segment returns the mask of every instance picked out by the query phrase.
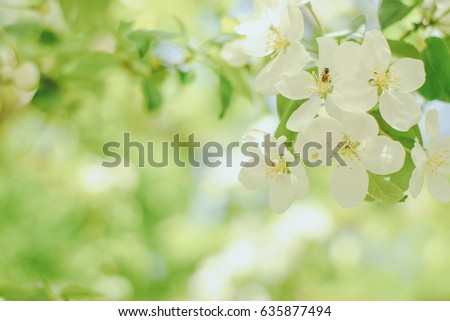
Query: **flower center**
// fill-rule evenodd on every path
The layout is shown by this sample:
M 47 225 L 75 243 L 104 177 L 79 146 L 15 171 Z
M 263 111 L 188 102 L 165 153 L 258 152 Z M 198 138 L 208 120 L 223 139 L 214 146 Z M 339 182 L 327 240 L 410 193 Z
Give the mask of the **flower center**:
M 352 141 L 348 135 L 344 135 L 343 141 L 340 143 L 341 149 L 340 147 L 339 153 L 342 157 L 346 159 L 355 160 L 359 159 L 359 158 L 356 152 L 360 147 L 361 146 L 361 142 L 357 141 Z
M 449 166 L 450 164 L 450 157 L 449 159 L 450 151 L 448 150 L 438 150 L 432 158 L 430 158 L 428 162 L 431 167 L 431 172 L 435 173 L 439 172 L 442 167 L 445 166 Z
M 373 86 L 378 88 L 379 95 L 380 94 L 384 91 L 388 90 L 394 84 L 397 79 L 397 77 L 392 77 L 392 76 L 389 71 L 381 72 L 376 71 L 378 70 L 374 70 L 372 74 L 372 78 L 369 80 L 369 84 Z
M 290 171 L 287 165 L 287 163 L 283 157 L 280 157 L 278 160 L 274 161 L 267 167 L 266 172 L 266 178 L 273 179 L 275 179 L 278 183 L 280 180 L 282 175 L 288 173 L 286 174 L 290 174 Z
M 314 71 L 312 73 L 314 77 L 311 81 L 315 87 L 315 91 L 309 91 L 310 95 L 311 94 L 315 93 L 319 97 L 323 99 L 326 99 L 328 95 L 332 93 L 333 91 L 333 86 L 331 82 L 332 81 L 329 68 L 324 68 L 321 72 L 320 77 L 318 77 Z
M 291 44 L 287 38 L 286 36 L 281 34 L 278 29 L 272 26 L 269 31 L 267 35 L 266 50 L 267 52 L 272 51 L 273 51 L 275 55 L 276 55 L 281 52 L 286 52 L 287 49 Z

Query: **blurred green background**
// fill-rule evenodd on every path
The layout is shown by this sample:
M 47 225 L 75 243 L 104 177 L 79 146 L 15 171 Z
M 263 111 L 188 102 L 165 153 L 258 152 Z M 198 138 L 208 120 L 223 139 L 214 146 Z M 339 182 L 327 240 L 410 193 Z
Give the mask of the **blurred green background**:
M 304 201 L 298 201 L 284 215 L 274 215 L 268 208 L 267 191 L 246 191 L 237 180 L 240 156 L 236 150 L 234 168 L 179 168 L 174 165 L 162 169 L 137 167 L 136 157 L 132 168 L 101 168 L 103 144 L 108 141 L 122 141 L 123 133 L 130 132 L 132 138 L 143 143 L 169 141 L 178 132 L 183 138 L 194 132 L 199 141 L 238 142 L 249 128 L 270 128 L 277 120 L 271 104 L 258 96 L 252 101 L 235 95 L 225 118 L 220 119 L 219 81 L 214 73 L 195 59 L 187 69 L 195 71 L 195 79 L 184 85 L 171 69 L 160 84 L 161 106 L 149 105 L 141 91 L 139 65 L 129 68 L 132 55 L 120 44 L 120 22 L 133 21 L 133 29 L 185 30 L 190 46 L 198 48 L 207 40 L 220 36 L 229 22 L 226 17 L 251 8 L 251 1 L 176 0 L 0 1 L 1 30 L 23 55 L 36 62 L 41 70 L 41 86 L 30 105 L 1 111 L 0 128 L 0 299 L 9 300 L 264 300 L 450 300 L 450 205 L 432 200 L 426 190 L 419 199 L 393 206 L 371 203 L 350 210 L 339 208 L 329 194 L 329 173 L 322 169 L 309 171 L 312 183 L 311 195 Z M 339 31 L 360 14 L 366 14 L 368 24 L 376 25 L 375 2 L 318 0 L 313 4 L 328 31 Z M 401 24 L 388 32 L 395 34 L 403 32 Z M 120 63 L 104 63 L 119 57 Z M 443 124 L 449 130 L 448 115 Z

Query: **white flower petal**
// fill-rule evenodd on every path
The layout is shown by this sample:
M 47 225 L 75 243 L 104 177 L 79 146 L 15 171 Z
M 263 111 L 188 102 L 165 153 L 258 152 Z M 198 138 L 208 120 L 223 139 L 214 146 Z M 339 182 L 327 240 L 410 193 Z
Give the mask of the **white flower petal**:
M 297 75 L 289 77 L 287 76 L 281 78 L 275 87 L 279 92 L 283 96 L 293 100 L 299 100 L 304 99 L 310 97 L 314 93 L 315 89 L 315 81 L 312 75 L 305 71 L 302 71 Z
M 449 180 L 447 176 L 441 173 L 434 173 L 431 171 L 429 171 L 427 176 L 428 182 L 428 187 L 431 195 L 439 201 L 445 203 L 450 201 L 450 184 Z
M 270 183 L 270 181 L 266 179 L 266 168 L 265 163 L 263 158 L 260 158 L 260 161 L 257 166 L 253 167 L 242 167 L 238 178 L 241 183 L 244 187 L 248 189 L 253 190 L 268 186 Z
M 36 90 L 39 85 L 40 75 L 39 69 L 34 63 L 30 62 L 25 62 L 20 65 L 14 70 L 14 83 L 17 88 L 24 92 L 28 92 Z
M 388 175 L 399 171 L 403 167 L 406 154 L 402 145 L 398 142 L 384 136 L 378 136 L 366 142 L 366 144 L 363 150 L 358 152 L 358 155 L 367 170 L 375 174 L 382 175 Z
M 368 175 L 363 165 L 358 161 L 348 160 L 346 166 L 337 167 L 334 171 L 331 180 L 331 190 L 332 194 L 338 203 L 343 207 L 348 208 L 357 206 L 363 202 L 367 193 L 369 182 Z
M 284 144 L 285 140 L 286 142 L 286 138 L 287 137 L 283 136 L 279 138 L 278 139 L 271 135 L 269 135 L 270 140 L 271 144 L 269 149 L 269 147 L 262 148 L 264 153 L 266 152 L 265 148 L 268 151 L 270 160 L 274 161 L 278 161 L 280 157 L 281 154 L 286 150 L 286 146 Z
M 273 50 L 267 47 L 268 34 L 270 30 L 270 22 L 265 19 L 258 19 L 246 22 L 245 22 L 235 28 L 236 32 L 240 35 L 245 36 L 245 38 L 243 41 L 243 51 L 248 55 L 258 57 L 263 57 L 271 54 Z
M 335 102 L 334 101 L 333 96 L 332 94 L 328 96 L 325 102 L 325 107 L 326 111 L 329 116 L 338 120 L 342 121 L 342 119 L 347 112 L 344 111 L 337 106 Z
M 342 77 L 347 79 L 354 78 L 359 72 L 361 68 L 362 64 L 362 50 L 360 45 L 354 42 L 348 41 L 341 44 L 336 50 L 333 56 L 333 63 L 338 74 Z
M 441 134 L 440 129 L 439 118 L 439 114 L 437 110 L 436 109 L 432 109 L 427 112 L 425 118 L 425 126 L 428 137 L 429 143 L 429 149 L 433 152 L 436 147 Z
M 298 132 L 304 129 L 305 124 L 313 119 L 318 113 L 321 106 L 321 98 L 316 98 L 306 102 L 302 105 L 292 114 L 287 123 L 286 126 L 290 131 Z
M 283 52 L 280 53 L 281 59 L 280 61 L 282 65 L 281 70 L 282 74 L 288 76 L 294 76 L 303 70 L 309 60 L 309 55 L 305 47 L 297 42 L 293 42 L 287 49 L 285 53 Z
M 345 111 L 351 112 L 353 111 L 366 112 L 375 106 L 378 101 L 378 96 L 376 88 L 371 86 L 366 82 L 359 80 L 354 79 L 350 80 L 342 80 L 337 82 L 334 87 L 333 96 L 334 101 L 338 107 Z
M 309 179 L 305 170 L 305 169 L 302 164 L 298 164 L 297 166 L 291 167 L 290 166 L 292 184 L 296 197 L 302 199 L 306 197 L 309 191 Z
M 276 95 L 278 91 L 275 86 L 283 76 L 294 76 L 301 72 L 303 68 L 306 64 L 309 58 L 308 54 L 304 46 L 299 44 L 293 43 L 287 49 L 286 53 L 282 52 L 277 55 L 271 62 L 262 69 L 255 79 L 255 90 L 265 95 Z
M 412 92 L 419 89 L 424 84 L 426 76 L 425 75 L 424 63 L 421 60 L 408 58 L 402 58 L 395 62 L 390 68 L 390 75 L 392 80 L 394 80 L 395 86 L 402 91 L 407 92 Z
M 333 59 L 333 55 L 338 46 L 337 42 L 333 38 L 327 37 L 321 37 L 316 40 L 318 44 L 319 54 L 319 58 L 318 67 L 320 73 L 325 68 L 329 68 L 333 78 L 334 66 Z
M 420 106 L 412 95 L 408 93 L 386 91 L 381 95 L 379 106 L 380 112 L 384 120 L 392 127 L 400 131 L 407 131 L 421 120 L 422 114 Z
M 417 198 L 420 194 L 423 188 L 424 180 L 425 173 L 423 167 L 422 169 L 418 168 L 415 168 L 412 173 L 412 175 L 409 182 L 409 190 L 413 198 Z
M 342 124 L 344 127 L 346 133 L 352 141 L 364 141 L 373 138 L 377 136 L 379 131 L 379 127 L 375 118 L 367 113 L 360 113 L 354 112 L 352 113 L 346 113 L 342 118 Z
M 299 7 L 291 5 L 287 5 L 281 16 L 280 26 L 279 29 L 281 34 L 287 34 L 289 42 L 294 42 L 298 41 L 302 39 L 304 34 L 304 20 L 303 15 Z
M 419 143 L 415 143 L 415 145 L 413 149 L 411 151 L 411 155 L 413 162 L 416 167 L 416 168 L 420 168 L 423 169 L 428 160 L 428 158 L 423 148 Z
M 264 95 L 270 96 L 278 94 L 278 92 L 275 85 L 279 80 L 282 75 L 280 69 L 280 65 L 278 61 L 279 57 L 278 55 L 277 57 L 266 65 L 255 78 L 254 83 L 255 90 L 260 93 Z
M 322 117 L 318 117 L 305 124 L 301 137 L 303 138 L 298 145 L 296 143 L 296 151 L 299 152 L 304 160 L 311 162 L 321 161 L 323 165 L 327 160 L 327 145 L 332 149 L 340 143 L 344 134 L 344 129 L 341 123 L 337 119 Z
M 286 211 L 291 205 L 295 198 L 295 191 L 290 182 L 290 175 L 282 175 L 280 181 L 273 183 L 270 187 L 269 196 L 269 200 L 270 208 L 276 213 L 280 214 Z
M 287 139 L 284 135 L 277 139 L 276 140 L 275 138 L 277 147 L 278 155 L 277 154 L 275 160 L 279 158 L 280 155 L 282 155 L 285 161 L 288 162 L 293 162 L 295 159 L 294 155 L 287 149 L 286 144 Z
M 439 166 L 439 171 L 442 173 L 450 174 L 450 137 L 447 137 L 439 143 L 436 148 L 434 152 L 434 157 L 438 156 L 440 160 L 442 162 Z
M 380 31 L 374 30 L 366 33 L 364 41 L 362 45 L 363 55 L 363 62 L 369 70 L 373 71 L 384 72 L 388 69 L 390 62 L 391 56 L 391 52 L 387 41 Z

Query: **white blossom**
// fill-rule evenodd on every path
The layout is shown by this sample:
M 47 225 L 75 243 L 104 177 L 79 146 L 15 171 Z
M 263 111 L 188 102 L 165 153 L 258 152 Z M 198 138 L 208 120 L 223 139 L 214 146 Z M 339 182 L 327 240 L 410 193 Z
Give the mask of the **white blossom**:
M 441 141 L 439 141 L 440 134 L 439 115 L 436 110 L 430 110 L 427 114 L 425 120 L 426 129 L 429 141 L 429 145 L 426 151 L 420 144 L 416 143 L 411 153 L 413 161 L 416 167 L 409 182 L 411 195 L 415 198 L 421 193 L 426 176 L 430 194 L 438 200 L 445 203 L 450 201 L 450 184 L 449 180 L 450 168 L 450 137 L 447 137 Z
M 387 175 L 397 172 L 404 166 L 405 152 L 401 144 L 385 136 L 378 136 L 379 128 L 376 119 L 366 113 L 347 113 L 339 120 L 333 118 L 319 117 L 311 121 L 303 132 L 307 142 L 319 142 L 323 148 L 312 155 L 302 155 L 309 161 L 319 161 L 326 162 L 331 155 L 327 155 L 325 148 L 328 144 L 329 149 L 334 150 L 336 146 L 341 146 L 337 154 L 346 165 L 336 162 L 331 181 L 331 193 L 340 205 L 347 208 L 356 206 L 363 202 L 368 190 L 369 180 L 367 171 L 379 175 Z M 300 143 L 295 146 L 303 151 L 304 143 Z M 331 134 L 331 140 L 325 133 Z
M 337 42 L 333 39 L 328 37 L 322 37 L 317 39 L 319 51 L 318 69 L 310 73 L 306 71 L 302 71 L 294 76 L 283 76 L 276 85 L 276 87 L 280 94 L 292 100 L 296 100 L 309 99 L 304 103 L 292 114 L 287 123 L 287 128 L 292 131 L 299 132 L 305 123 L 313 119 L 318 113 L 320 108 L 324 105 L 329 115 L 334 116 L 342 112 L 336 105 L 333 100 L 334 81 L 339 78 L 336 66 L 335 56 L 338 46 Z
M 366 33 L 363 45 L 354 45 L 338 48 L 338 54 L 341 58 L 338 70 L 343 79 L 335 84 L 333 97 L 336 104 L 344 110 L 366 112 L 374 107 L 378 102 L 381 115 L 387 123 L 395 129 L 402 131 L 406 131 L 419 122 L 422 116 L 421 109 L 415 98 L 411 93 L 420 88 L 425 83 L 425 75 L 424 64 L 420 59 L 402 58 L 391 64 L 391 52 L 388 43 L 380 31 L 375 30 Z
M 245 22 L 236 27 L 236 32 L 244 37 L 242 43 L 242 49 L 247 55 L 257 57 L 263 57 L 270 56 L 272 59 L 261 71 L 255 79 L 255 90 L 266 95 L 274 95 L 278 93 L 275 87 L 277 80 L 284 75 L 293 76 L 301 71 L 308 61 L 308 54 L 304 46 L 299 43 L 304 34 L 304 22 L 302 13 L 300 9 L 298 1 L 279 1 L 272 3 L 260 12 L 256 19 Z
M 259 159 L 256 166 L 242 167 L 239 176 L 239 180 L 245 188 L 253 190 L 265 187 L 269 187 L 269 203 L 272 210 L 277 213 L 282 213 L 286 211 L 296 198 L 302 199 L 307 195 L 309 188 L 309 180 L 304 167 L 299 161 L 295 161 L 295 157 L 284 147 L 283 147 L 287 137 L 282 136 L 278 139 L 270 136 L 270 141 L 274 143 L 274 147 L 270 148 L 268 155 L 264 154 L 261 148 L 253 148 L 252 151 Z

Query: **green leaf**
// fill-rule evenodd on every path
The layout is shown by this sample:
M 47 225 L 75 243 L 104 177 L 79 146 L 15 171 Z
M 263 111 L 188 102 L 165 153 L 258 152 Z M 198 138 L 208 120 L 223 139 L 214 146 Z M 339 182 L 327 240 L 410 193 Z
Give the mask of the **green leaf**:
M 415 46 L 403 41 L 392 40 L 388 40 L 388 43 L 390 47 L 392 54 L 397 57 L 400 58 L 409 57 L 407 58 L 421 59 L 421 57 L 420 53 Z
M 37 109 L 47 112 L 52 112 L 56 110 L 60 106 L 60 102 L 62 97 L 57 81 L 54 80 L 45 76 L 41 76 L 40 83 L 37 91 L 33 98 L 32 103 Z
M 248 71 L 244 69 L 240 69 L 234 68 L 230 66 L 223 62 L 220 62 L 220 74 L 227 78 L 236 92 L 246 98 L 250 100 L 253 98 L 253 91 L 250 84 L 250 78 L 248 75 Z
M 380 111 L 374 111 L 370 112 L 376 119 L 379 125 L 381 135 L 384 134 L 395 140 L 400 142 L 406 148 L 411 150 L 414 146 L 416 142 L 423 144 L 423 141 L 419 126 L 417 125 L 413 126 L 409 131 L 404 132 L 394 129 L 388 124 L 386 122 L 381 116 Z
M 407 153 L 404 165 L 400 171 L 391 175 L 390 176 L 390 182 L 394 183 L 396 185 L 401 189 L 405 191 L 409 189 L 409 182 L 413 172 L 415 168 L 415 166 L 409 153 Z
M 157 83 L 152 79 L 147 79 L 142 82 L 142 90 L 144 97 L 146 101 L 146 108 L 150 111 L 154 111 L 160 108 L 163 102 L 163 99 L 161 94 Z
M 404 18 L 419 4 L 424 0 L 417 0 L 410 6 L 406 5 L 399 0 L 383 0 L 379 13 L 379 18 L 382 29 L 384 29 L 393 24 L 400 21 Z
M 51 46 L 57 44 L 60 40 L 57 34 L 52 31 L 48 30 L 43 30 L 41 34 L 40 33 L 39 42 L 43 45 L 47 45 Z
M 145 56 L 149 50 L 152 43 L 154 39 L 151 32 L 147 30 L 137 30 L 128 34 L 128 38 L 136 47 L 141 58 Z
M 443 101 L 450 102 L 450 55 L 449 48 L 444 40 L 436 37 L 431 37 L 426 40 L 428 46 L 422 53 L 422 59 L 425 65 L 425 69 L 427 77 L 424 86 L 419 91 L 422 95 L 424 97 L 429 100 L 435 100 L 435 99 Z
M 276 100 L 277 105 L 277 110 L 278 118 L 281 120 L 286 112 L 290 109 L 289 108 L 293 101 L 281 95 L 277 95 Z
M 402 190 L 398 186 L 393 183 L 388 181 L 384 177 L 370 173 L 369 173 L 369 182 L 368 195 L 374 199 L 382 202 L 388 204 L 394 204 L 400 202 L 405 196 Z
M 229 108 L 231 104 L 231 100 L 233 93 L 233 87 L 231 83 L 226 76 L 222 74 L 223 75 L 219 75 L 219 83 L 220 81 L 219 88 L 220 94 L 221 108 L 220 119 L 222 119 L 225 115 Z
M 288 130 L 286 127 L 287 122 L 294 111 L 301 107 L 303 103 L 308 100 L 294 101 L 290 100 L 278 94 L 277 99 L 277 112 L 280 119 L 280 123 L 275 133 L 275 137 L 278 138 L 282 136 L 286 137 L 288 142 L 294 142 L 296 138 L 297 134 L 298 133 Z
M 183 71 L 178 69 L 177 68 L 177 73 L 182 84 L 187 84 L 192 82 L 195 78 L 195 74 L 194 70 Z

